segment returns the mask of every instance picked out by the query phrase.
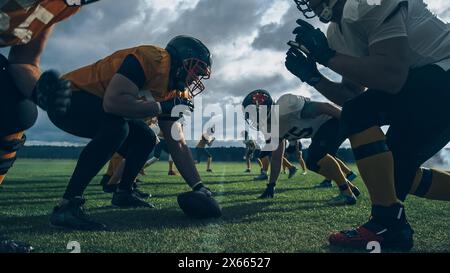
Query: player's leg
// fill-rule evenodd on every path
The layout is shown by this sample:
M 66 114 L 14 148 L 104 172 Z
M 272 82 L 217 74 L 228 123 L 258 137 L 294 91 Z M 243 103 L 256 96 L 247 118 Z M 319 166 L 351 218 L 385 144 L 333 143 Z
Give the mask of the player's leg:
M 268 178 L 268 172 L 270 164 L 270 158 L 271 152 L 267 151 L 261 151 L 259 155 L 259 158 L 261 162 L 261 171 L 260 175 L 254 178 L 255 181 L 267 180 Z
M 293 177 L 296 173 L 298 169 L 285 157 L 284 156 L 282 160 L 283 168 L 287 168 L 289 172 L 288 177 L 289 179 Z
M 175 176 L 179 174 L 176 172 L 174 162 L 171 155 L 169 153 L 169 157 L 168 162 L 169 166 L 168 175 L 171 176 Z
M 307 170 L 305 160 L 304 160 L 302 152 L 301 151 L 297 153 L 296 152 L 296 156 L 299 163 L 302 169 L 303 170 L 302 175 L 306 175 L 307 174 Z
M 212 171 L 211 167 L 213 158 L 211 154 L 210 154 L 206 148 L 203 148 L 202 151 L 203 154 L 207 159 L 206 171 L 208 172 L 212 172 Z
M 398 99 L 400 95 L 392 95 L 374 90 L 369 90 L 344 105 L 341 120 L 341 128 L 343 135 L 349 137 L 360 174 L 369 192 L 372 205 L 371 217 L 369 221 L 355 229 L 338 232 L 330 235 L 329 240 L 331 244 L 364 248 L 369 241 L 379 241 L 383 247 L 397 247 L 406 250 L 412 248 L 412 230 L 407 222 L 403 205 L 398 199 L 395 184 L 395 177 L 394 156 L 387 143 L 387 139 L 380 127 L 386 124 L 399 124 L 407 120 L 409 108 L 406 103 Z
M 144 169 L 150 166 L 158 161 L 159 161 L 161 154 L 163 149 L 166 144 L 164 143 L 166 143 L 164 139 L 161 139 L 159 143 L 156 145 L 154 150 L 153 157 L 147 161 L 145 165 L 144 164 Z
M 16 152 L 25 144 L 25 136 L 24 131 L 30 128 L 35 124 L 37 117 L 37 108 L 35 104 L 29 100 L 27 100 L 15 85 L 9 73 L 8 68 L 9 64 L 6 58 L 0 54 L 0 185 L 5 178 L 8 171 L 13 165 L 16 159 Z
M 82 208 L 85 201 L 82 196 L 87 186 L 92 179 L 111 158 L 128 136 L 129 129 L 128 124 L 125 119 L 111 114 L 106 114 L 103 110 L 103 104 L 101 99 L 93 95 L 83 91 L 78 91 L 73 93 L 71 106 L 65 114 L 48 113 L 51 121 L 59 128 L 69 133 L 77 136 L 92 139 L 82 151 L 78 160 L 74 171 L 61 201 L 58 206 L 54 209 L 51 219 L 51 223 L 55 226 L 66 227 L 75 229 L 92 230 L 105 229 L 105 225 L 92 221 L 86 216 Z
M 36 105 L 31 101 L 26 99 L 18 89 L 10 75 L 8 69 L 9 64 L 6 58 L 0 54 L 0 185 L 4 182 L 8 171 L 12 168 L 17 156 L 16 153 L 25 144 L 25 136 L 24 131 L 32 127 L 36 123 L 38 113 Z M 0 252 L 31 252 L 34 248 L 27 243 L 11 240 L 0 236 Z
M 308 157 L 306 161 L 308 169 L 317 173 L 329 180 L 334 180 L 338 186 L 341 193 L 330 201 L 330 204 L 335 205 L 351 205 L 356 204 L 356 198 L 359 193 L 359 191 L 356 187 L 354 192 L 353 187 L 349 184 L 347 179 L 338 162 L 334 157 L 343 141 L 339 136 L 338 130 L 339 126 L 339 121 L 336 119 L 331 119 L 322 125 L 312 139 L 311 144 L 308 150 Z
M 129 129 L 129 133 L 125 141 L 117 152 L 125 158 L 125 162 L 122 176 L 116 192 L 113 196 L 112 203 L 115 206 L 123 208 L 132 207 L 153 207 L 155 206 L 142 200 L 135 194 L 133 194 L 133 185 L 140 171 L 144 165 L 148 157 L 153 150 L 156 144 L 156 134 L 148 127 L 146 123 L 141 120 L 129 120 L 128 123 Z

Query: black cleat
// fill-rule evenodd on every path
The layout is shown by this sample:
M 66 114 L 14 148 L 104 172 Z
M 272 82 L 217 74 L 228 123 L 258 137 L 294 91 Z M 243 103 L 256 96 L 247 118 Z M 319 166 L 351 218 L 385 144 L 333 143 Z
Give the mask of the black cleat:
M 317 189 L 326 188 L 331 188 L 332 186 L 332 181 L 330 180 L 326 180 L 326 179 L 324 180 L 320 183 L 315 185 L 313 188 Z
M 72 229 L 77 230 L 102 231 L 107 230 L 107 228 L 104 224 L 93 221 L 88 217 L 84 211 L 83 206 L 85 202 L 85 199 L 78 197 L 74 197 L 65 205 L 54 208 L 53 212 L 50 219 L 50 224 L 55 227 L 59 227 Z
M 137 188 L 136 188 L 132 190 L 132 194 L 133 194 L 137 197 L 141 199 L 146 199 L 152 197 L 152 195 L 148 193 L 146 193 L 142 191 Z
M 32 246 L 27 243 L 19 241 L 11 240 L 4 238 L 0 238 L 0 253 L 31 253 L 34 249 Z
M 267 184 L 267 186 L 265 190 L 258 198 L 259 199 L 263 199 L 274 198 L 274 191 L 275 185 L 273 184 Z
M 113 194 L 112 203 L 113 206 L 121 208 L 152 208 L 156 207 L 153 204 L 146 202 L 138 197 L 132 191 L 130 192 L 117 192 Z
M 136 182 L 132 184 L 132 193 L 138 197 L 138 198 L 145 199 L 152 197 L 152 195 L 148 193 L 146 193 L 138 189 L 139 187 L 139 185 L 136 180 Z

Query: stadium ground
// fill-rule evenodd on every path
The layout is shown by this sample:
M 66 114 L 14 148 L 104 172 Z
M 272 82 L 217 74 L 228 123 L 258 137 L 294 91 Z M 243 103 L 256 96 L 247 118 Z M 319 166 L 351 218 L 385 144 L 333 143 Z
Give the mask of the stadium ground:
M 93 218 L 109 225 L 112 230 L 107 232 L 78 232 L 50 228 L 48 222 L 50 212 L 62 194 L 76 162 L 69 160 L 21 160 L 17 161 L 0 191 L 0 233 L 12 238 L 30 242 L 38 252 L 70 252 L 66 248 L 69 241 L 80 242 L 81 252 L 150 252 L 155 253 L 178 252 L 216 252 L 220 253 L 245 252 L 347 252 L 347 249 L 329 248 L 326 238 L 330 231 L 347 228 L 367 220 L 370 207 L 367 192 L 359 178 L 355 183 L 362 189 L 363 195 L 356 206 L 340 208 L 329 207 L 325 202 L 337 193 L 337 188 L 317 190 L 311 187 L 322 178 L 310 172 L 306 176 L 296 175 L 291 181 L 283 174 L 277 188 L 276 197 L 272 200 L 256 200 L 265 187 L 265 183 L 251 181 L 256 174 L 256 168 L 252 174 L 244 174 L 244 163 L 213 163 L 214 174 L 204 172 L 204 164 L 199 165 L 204 181 L 214 192 L 223 209 L 223 218 L 205 221 L 192 220 L 186 217 L 177 205 L 176 194 L 189 190 L 180 177 L 167 177 L 167 162 L 160 162 L 149 168 L 141 189 L 154 195 L 150 200 L 157 206 L 153 209 L 135 209 L 121 210 L 110 207 L 111 195 L 103 193 L 99 184 L 100 176 L 96 177 L 86 191 L 87 211 Z M 433 202 L 412 197 L 407 200 L 407 214 L 416 232 L 414 252 L 450 252 L 450 203 Z

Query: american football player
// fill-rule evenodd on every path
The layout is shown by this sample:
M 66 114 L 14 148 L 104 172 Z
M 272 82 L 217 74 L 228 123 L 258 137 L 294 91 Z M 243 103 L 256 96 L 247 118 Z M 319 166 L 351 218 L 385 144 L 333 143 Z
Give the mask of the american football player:
M 246 162 L 246 168 L 245 172 L 250 173 L 251 171 L 251 160 L 253 159 L 256 149 L 256 143 L 253 139 L 249 138 L 248 132 L 247 131 L 243 131 L 242 134 L 244 138 L 243 141 L 244 144 L 246 149 L 244 157 L 244 159 Z
M 30 128 L 35 124 L 37 117 L 37 105 L 44 110 L 64 112 L 70 102 L 70 90 L 67 83 L 60 79 L 57 71 L 48 71 L 41 74 L 40 65 L 40 58 L 53 29 L 57 23 L 66 19 L 80 11 L 81 6 L 95 1 L 80 1 L 48 0 L 5 0 L 0 2 L 0 47 L 10 47 L 8 58 L 0 54 L 0 185 L 16 159 L 16 152 L 24 145 L 26 137 L 24 131 Z M 0 252 L 31 252 L 31 247 L 25 244 L 4 239 L 0 241 Z
M 209 150 L 205 146 L 211 147 L 215 140 L 214 134 L 215 132 L 215 127 L 213 126 L 210 128 L 208 128 L 207 132 L 203 133 L 195 149 L 196 153 L 196 162 L 198 165 L 201 161 L 203 156 L 207 158 L 206 172 L 212 172 L 211 166 L 212 162 L 212 155 L 207 151 Z
M 55 226 L 84 230 L 104 230 L 106 226 L 88 218 L 82 208 L 85 201 L 82 195 L 91 180 L 117 151 L 126 161 L 121 181 L 112 199 L 112 204 L 119 208 L 138 207 L 152 207 L 152 205 L 134 195 L 132 189 L 133 182 L 148 158 L 156 143 L 156 135 L 142 119 L 157 116 L 169 150 L 178 169 L 189 186 L 195 191 L 200 191 L 208 195 L 212 194 L 204 186 L 194 164 L 190 151 L 185 142 L 179 119 L 179 113 L 194 111 L 193 101 L 178 95 L 187 89 L 193 97 L 205 90 L 202 80 L 210 78 L 211 68 L 211 54 L 207 47 L 198 39 L 188 36 L 176 36 L 163 48 L 147 45 L 120 50 L 92 64 L 63 75 L 63 79 L 70 81 L 72 89 L 72 103 L 65 114 L 48 112 L 51 121 L 59 128 L 73 135 L 92 139 L 83 150 L 61 201 L 54 209 L 50 221 Z
M 291 94 L 287 94 L 280 97 L 275 104 L 270 94 L 265 90 L 258 89 L 249 93 L 244 99 L 242 104 L 245 109 L 251 105 L 258 107 L 263 106 L 267 107 L 268 111 L 275 105 L 279 106 L 279 117 L 267 116 L 268 124 L 274 123 L 278 123 L 279 133 L 280 139 L 278 147 L 272 154 L 270 179 L 266 189 L 260 198 L 273 198 L 276 184 L 280 171 L 285 149 L 285 140 L 295 140 L 309 138 L 311 139 L 311 144 L 308 150 L 308 155 L 306 162 L 308 169 L 335 181 L 340 189 L 340 194 L 329 201 L 329 205 L 356 205 L 357 197 L 360 193 L 357 187 L 352 184 L 347 177 L 355 177 L 348 167 L 343 170 L 335 158 L 336 153 L 345 139 L 341 138 L 338 134 L 339 124 L 339 120 L 341 113 L 340 109 L 331 104 L 311 101 L 307 98 Z M 264 115 L 263 111 L 258 110 L 257 115 L 246 115 L 247 122 L 250 124 L 256 124 L 261 128 L 266 125 L 260 123 L 259 119 Z
M 288 69 L 333 101 L 342 105 L 341 132 L 343 136 L 349 137 L 360 173 L 369 191 L 372 203 L 371 217 L 368 222 L 354 229 L 333 233 L 328 240 L 334 245 L 363 248 L 371 241 L 378 241 L 385 248 L 394 248 L 406 251 L 413 247 L 413 230 L 407 220 L 403 203 L 408 194 L 435 200 L 450 201 L 450 175 L 445 172 L 421 167 L 423 163 L 443 148 L 450 140 L 450 108 L 446 105 L 450 98 L 450 26 L 430 12 L 423 0 L 398 0 L 380 1 L 376 6 L 370 1 L 343 0 L 295 0 L 301 12 L 309 17 L 317 16 L 324 22 L 330 22 L 326 35 L 302 19 L 297 21 L 299 25 L 295 30 L 295 42 L 290 42 L 291 47 L 286 58 L 286 65 Z M 327 80 L 314 69 L 318 62 L 339 74 L 353 84 L 336 84 Z M 386 135 L 379 127 L 384 125 L 391 125 Z M 364 93 L 351 97 L 352 89 L 357 93 L 366 89 Z

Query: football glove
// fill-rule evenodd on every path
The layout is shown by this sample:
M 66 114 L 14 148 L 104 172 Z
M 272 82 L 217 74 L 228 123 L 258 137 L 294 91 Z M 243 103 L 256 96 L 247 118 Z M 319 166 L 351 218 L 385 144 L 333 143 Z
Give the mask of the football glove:
M 53 70 L 43 72 L 36 84 L 32 94 L 32 98 L 35 103 L 41 108 L 46 111 L 53 111 L 59 113 L 64 114 L 70 106 L 71 99 L 71 95 L 70 82 L 65 80 L 61 79 L 59 73 Z
M 310 59 L 306 58 L 306 56 L 299 50 L 292 47 L 288 50 L 286 56 L 285 65 L 288 70 L 294 75 L 299 78 L 303 82 L 305 82 L 311 86 L 315 86 L 322 78 L 322 76 L 318 70 L 315 62 Z
M 172 111 L 175 107 L 180 105 L 183 109 L 179 108 L 180 112 L 193 112 L 194 110 L 194 105 L 192 101 L 188 99 L 184 98 L 176 97 L 174 98 L 166 101 L 160 102 L 161 109 L 163 115 L 171 115 Z
M 264 199 L 273 198 L 274 196 L 274 189 L 276 185 L 275 183 L 268 183 L 266 188 L 264 192 L 259 196 L 259 199 Z
M 308 57 L 312 59 L 316 62 L 321 64 L 325 66 L 328 66 L 330 60 L 336 55 L 336 51 L 330 48 L 327 39 L 325 35 L 319 28 L 315 28 L 310 24 L 303 20 L 299 19 L 296 21 L 299 26 L 292 32 L 297 35 L 295 40 L 299 45 L 299 49 L 303 51 Z

